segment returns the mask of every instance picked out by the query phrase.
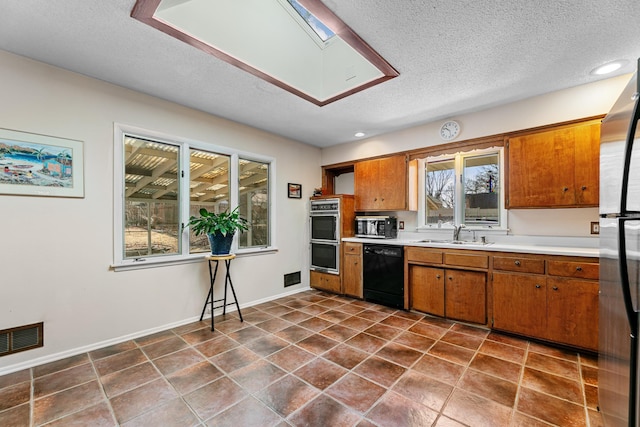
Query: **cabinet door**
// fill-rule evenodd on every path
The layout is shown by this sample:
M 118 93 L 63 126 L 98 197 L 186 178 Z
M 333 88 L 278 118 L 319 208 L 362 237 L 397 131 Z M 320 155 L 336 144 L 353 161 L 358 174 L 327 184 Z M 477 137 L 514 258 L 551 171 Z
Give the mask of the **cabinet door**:
M 444 281 L 445 273 L 443 269 L 415 265 L 411 265 L 409 269 L 409 276 L 410 308 L 419 311 L 443 317 L 445 316 L 445 294 Z
M 346 252 L 345 251 L 343 269 L 343 292 L 347 295 L 359 298 L 363 298 L 362 266 L 362 259 L 361 254 L 354 254 Z
M 545 337 L 547 328 L 546 315 L 546 278 L 542 276 L 502 273 L 495 272 L 493 276 L 493 328 L 539 338 Z
M 508 142 L 509 179 L 508 190 L 508 208 L 525 207 L 541 207 L 570 206 L 575 204 L 574 172 L 575 166 L 574 139 L 574 133 L 571 128 L 558 129 L 510 138 Z
M 576 204 L 582 206 L 598 206 L 599 202 L 599 164 L 600 132 L 600 122 L 588 124 L 575 128 L 576 137 L 575 140 L 575 176 L 576 198 Z
M 354 166 L 354 177 L 355 211 L 378 211 L 401 210 L 407 209 L 407 163 L 405 155 L 398 155 L 383 158 L 358 162 Z
M 482 324 L 486 324 L 486 273 L 482 272 L 455 270 L 447 270 L 445 272 L 445 313 L 448 318 Z
M 310 271 L 310 286 L 318 289 L 334 293 L 341 293 L 341 285 L 340 276 L 326 273 L 323 273 L 315 271 Z
M 379 196 L 378 205 L 381 210 L 403 210 L 407 209 L 406 203 L 407 197 L 407 165 L 405 155 L 394 156 L 383 158 L 378 160 L 378 180 L 377 185 L 379 192 Z
M 549 278 L 547 295 L 548 317 L 548 340 L 593 350 L 598 350 L 598 282 L 573 279 Z
M 377 182 L 379 174 L 379 160 L 370 160 L 355 163 L 354 168 L 354 184 L 355 206 L 355 210 L 358 211 L 375 210 L 377 203 Z

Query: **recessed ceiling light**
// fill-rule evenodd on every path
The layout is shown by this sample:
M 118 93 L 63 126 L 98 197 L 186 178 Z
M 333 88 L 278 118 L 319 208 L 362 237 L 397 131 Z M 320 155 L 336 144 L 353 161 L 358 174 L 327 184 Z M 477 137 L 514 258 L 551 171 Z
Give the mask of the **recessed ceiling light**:
M 354 135 L 354 136 L 359 138 L 364 136 L 367 135 L 363 132 L 356 132 Z
M 611 73 L 619 69 L 629 61 L 623 60 L 617 60 L 602 65 L 595 68 L 591 71 L 591 75 L 603 75 Z

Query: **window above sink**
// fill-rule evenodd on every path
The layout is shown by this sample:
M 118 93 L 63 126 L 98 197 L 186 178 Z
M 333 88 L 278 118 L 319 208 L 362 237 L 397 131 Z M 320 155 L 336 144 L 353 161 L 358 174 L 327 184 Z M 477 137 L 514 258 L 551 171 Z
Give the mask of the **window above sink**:
M 463 224 L 467 230 L 502 230 L 507 229 L 506 211 L 504 201 L 503 147 L 493 147 L 491 148 L 425 158 L 419 160 L 419 193 L 418 230 L 450 228 Z

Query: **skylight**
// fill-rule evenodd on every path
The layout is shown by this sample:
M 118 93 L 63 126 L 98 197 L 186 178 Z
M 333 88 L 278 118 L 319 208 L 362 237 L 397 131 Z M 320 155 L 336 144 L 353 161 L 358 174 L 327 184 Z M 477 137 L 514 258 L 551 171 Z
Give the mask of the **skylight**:
M 335 35 L 335 33 L 325 25 L 325 24 L 312 14 L 303 6 L 296 0 L 288 0 L 288 2 L 321 40 L 325 42 Z
M 267 0 L 253 1 L 223 0 L 137 0 L 131 13 L 132 17 L 300 97 L 319 106 L 328 104 L 398 76 L 398 72 L 319 0 Z

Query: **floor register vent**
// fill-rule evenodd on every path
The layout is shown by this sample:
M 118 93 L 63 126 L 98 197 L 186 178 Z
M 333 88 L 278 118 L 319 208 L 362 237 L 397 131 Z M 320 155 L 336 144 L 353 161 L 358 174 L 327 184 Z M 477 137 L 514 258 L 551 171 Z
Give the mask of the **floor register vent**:
M 299 271 L 297 272 L 286 274 L 284 276 L 284 287 L 286 287 L 301 283 L 301 272 Z
M 43 323 L 42 322 L 34 324 L 27 325 L 1 330 L 0 331 L 0 357 L 3 356 L 43 346 Z

